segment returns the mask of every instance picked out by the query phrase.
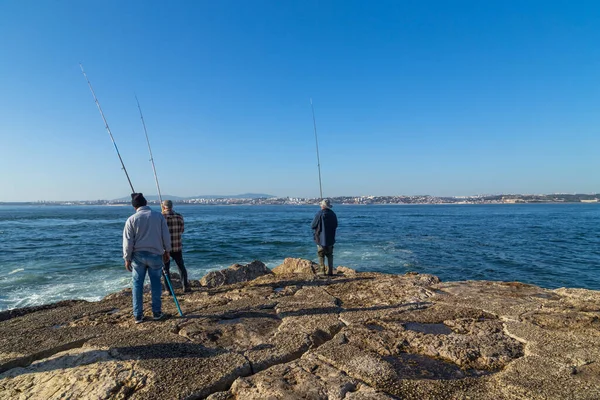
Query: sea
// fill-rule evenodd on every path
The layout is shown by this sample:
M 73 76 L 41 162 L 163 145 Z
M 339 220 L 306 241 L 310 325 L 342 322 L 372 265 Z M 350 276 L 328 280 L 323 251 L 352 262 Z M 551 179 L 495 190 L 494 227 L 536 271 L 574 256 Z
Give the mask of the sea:
M 475 280 L 519 281 L 547 288 L 570 287 L 600 290 L 600 204 L 492 204 L 488 205 L 333 205 L 339 221 L 333 263 L 362 271 L 373 271 L 403 275 L 410 271 L 433 274 L 444 281 Z M 108 294 L 131 286 L 131 275 L 124 268 L 122 256 L 122 232 L 125 221 L 135 211 L 129 206 L 0 206 L 0 310 L 45 304 L 67 299 L 99 300 Z M 281 264 L 286 256 L 317 260 L 310 225 L 318 206 L 228 206 L 182 205 L 174 208 L 185 217 L 184 257 L 190 279 L 199 279 L 210 271 L 259 260 L 271 268 Z M 178 270 L 172 262 L 173 273 Z

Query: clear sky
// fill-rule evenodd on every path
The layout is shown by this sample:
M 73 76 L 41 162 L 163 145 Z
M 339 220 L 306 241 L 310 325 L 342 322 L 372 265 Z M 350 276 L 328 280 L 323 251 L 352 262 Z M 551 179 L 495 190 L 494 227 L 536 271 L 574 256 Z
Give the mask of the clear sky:
M 504 193 L 600 192 L 600 10 L 599 1 L 349 1 L 226 1 L 36 1 L 0 0 L 0 201 L 110 199 L 129 195 L 129 186 L 79 66 L 81 61 L 95 90 L 136 190 L 156 194 L 147 147 L 134 95 L 140 99 L 163 193 L 182 196 L 258 192 L 280 196 L 319 197 L 318 176 L 310 98 L 315 102 L 324 195 L 462 195 Z

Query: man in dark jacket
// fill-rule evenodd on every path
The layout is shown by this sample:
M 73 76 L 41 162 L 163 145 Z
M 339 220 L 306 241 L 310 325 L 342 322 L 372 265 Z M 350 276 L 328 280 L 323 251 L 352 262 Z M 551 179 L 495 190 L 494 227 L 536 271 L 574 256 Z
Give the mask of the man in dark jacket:
M 335 242 L 335 235 L 338 224 L 336 215 L 331 209 L 332 205 L 329 199 L 323 199 L 320 204 L 321 209 L 315 216 L 311 226 L 314 232 L 314 239 L 317 246 L 317 252 L 319 259 L 319 263 L 323 273 L 330 276 L 333 275 L 333 250 Z M 326 269 L 324 259 L 326 255 L 328 267 Z

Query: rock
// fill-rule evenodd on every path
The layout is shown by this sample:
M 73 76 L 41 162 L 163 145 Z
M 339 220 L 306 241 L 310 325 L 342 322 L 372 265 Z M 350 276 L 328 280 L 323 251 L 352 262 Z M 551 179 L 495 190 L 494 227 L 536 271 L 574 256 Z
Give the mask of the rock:
M 264 273 L 264 264 L 257 262 L 220 271 L 208 284 L 212 285 L 185 295 L 180 302 L 185 317 L 179 317 L 171 298 L 163 295 L 166 319 L 133 324 L 130 295 L 111 295 L 98 302 L 64 302 L 45 307 L 7 312 L 0 323 L 0 399 L 54 399 L 58 398 L 107 399 L 202 399 L 218 400 L 257 399 L 339 399 L 349 400 L 420 399 L 490 399 L 600 399 L 600 338 L 598 318 L 600 292 L 580 289 L 549 290 L 514 282 L 441 282 L 433 275 L 412 273 L 405 275 L 341 271 L 344 279 L 319 279 L 307 272 L 289 276 L 291 270 L 307 271 L 313 265 L 309 260 L 287 259 L 283 274 Z M 151 294 L 144 294 L 147 306 Z
M 243 282 L 250 281 L 264 275 L 272 274 L 272 271 L 267 268 L 264 263 L 256 260 L 246 265 L 235 264 L 224 270 L 210 272 L 202 278 L 200 282 L 202 286 L 211 288 Z
M 335 271 L 336 271 L 337 274 L 350 275 L 356 275 L 356 271 L 353 269 L 343 266 L 338 266 Z
M 17 309 L 7 310 L 0 312 L 0 321 L 3 321 L 30 313 L 42 310 L 50 309 L 85 302 L 84 300 L 65 300 L 59 302 L 45 305 L 25 307 Z
M 276 275 L 289 274 L 301 274 L 314 275 L 318 274 L 319 270 L 319 265 L 311 261 L 311 260 L 295 258 L 285 258 L 283 264 L 280 265 L 274 268 L 273 271 Z
M 172 269 L 169 274 L 169 278 L 171 285 L 174 290 L 177 289 L 183 289 L 183 284 L 181 280 L 181 276 L 177 272 L 173 272 Z M 162 290 L 169 290 L 164 278 L 164 273 L 163 276 L 161 280 L 162 284 Z M 150 285 L 146 285 L 144 288 L 145 290 L 149 290 L 151 291 Z
M 269 398 L 286 399 L 360 399 L 385 400 L 394 398 L 365 385 L 348 376 L 340 370 L 320 361 L 315 357 L 308 357 L 281 365 L 277 365 L 267 370 L 248 378 L 238 378 L 231 387 L 229 399 L 261 400 Z M 216 396 L 214 400 L 220 399 Z M 228 399 L 226 396 L 221 399 Z

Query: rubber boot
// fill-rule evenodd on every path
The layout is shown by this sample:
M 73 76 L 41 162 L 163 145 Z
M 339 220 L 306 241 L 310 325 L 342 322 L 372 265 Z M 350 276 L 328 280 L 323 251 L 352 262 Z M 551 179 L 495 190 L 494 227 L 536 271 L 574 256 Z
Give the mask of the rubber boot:
M 327 256 L 328 266 L 327 274 L 328 276 L 332 276 L 333 274 L 333 255 L 331 254 Z
M 326 266 L 325 265 L 325 261 L 323 256 L 319 256 L 319 260 L 320 272 L 321 273 L 325 275 L 327 272 Z

